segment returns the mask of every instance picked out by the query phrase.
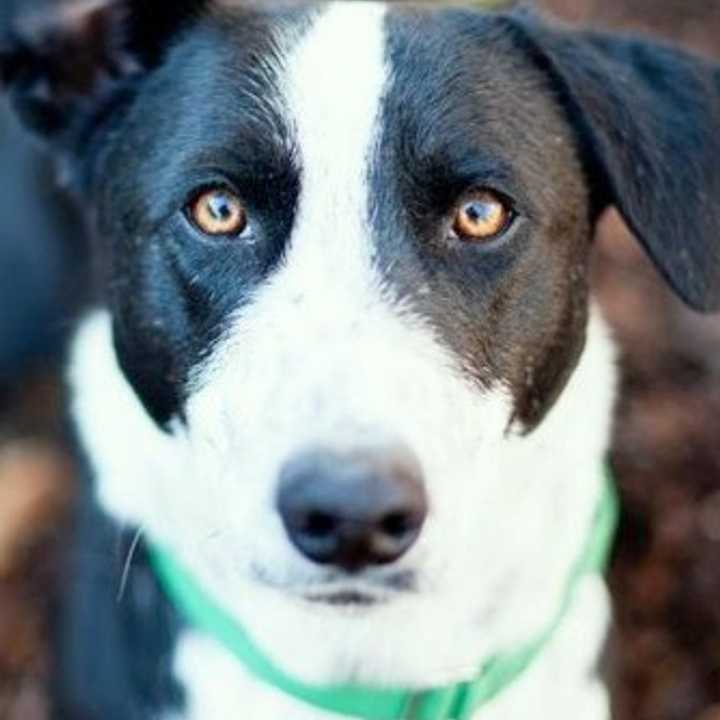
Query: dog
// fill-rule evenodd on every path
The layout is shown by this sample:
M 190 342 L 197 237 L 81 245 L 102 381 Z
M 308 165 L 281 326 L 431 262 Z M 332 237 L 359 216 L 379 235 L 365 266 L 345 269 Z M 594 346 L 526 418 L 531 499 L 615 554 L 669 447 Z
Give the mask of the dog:
M 614 205 L 674 291 L 698 312 L 720 308 L 720 70 L 706 60 L 649 40 L 560 27 L 528 11 L 364 2 L 317 5 L 188 0 L 171 3 L 90 0 L 21 21 L 0 54 L 1 79 L 21 118 L 59 156 L 63 179 L 86 211 L 95 242 L 100 290 L 95 305 L 79 323 L 68 359 L 72 412 L 89 482 L 78 510 L 68 592 L 59 617 L 56 717 L 113 720 L 319 720 L 344 717 L 503 720 L 531 717 L 608 720 L 611 702 L 598 667 L 612 613 L 600 572 L 578 572 L 578 560 L 600 521 L 617 373 L 613 341 L 589 290 L 588 268 L 595 222 Z M 477 690 L 493 667 L 504 667 L 491 689 Z M 452 688 L 452 702 L 432 708 L 440 688 Z M 376 706 L 335 701 L 343 693 Z M 389 700 L 411 698 L 390 712 Z

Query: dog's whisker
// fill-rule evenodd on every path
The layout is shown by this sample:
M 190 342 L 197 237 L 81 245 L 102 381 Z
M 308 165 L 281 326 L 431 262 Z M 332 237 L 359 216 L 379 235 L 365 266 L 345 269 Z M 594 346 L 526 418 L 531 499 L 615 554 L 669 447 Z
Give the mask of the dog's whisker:
M 128 582 L 133 559 L 145 529 L 141 526 L 137 530 L 130 545 L 123 567 L 117 594 L 116 601 L 118 604 L 122 601 Z

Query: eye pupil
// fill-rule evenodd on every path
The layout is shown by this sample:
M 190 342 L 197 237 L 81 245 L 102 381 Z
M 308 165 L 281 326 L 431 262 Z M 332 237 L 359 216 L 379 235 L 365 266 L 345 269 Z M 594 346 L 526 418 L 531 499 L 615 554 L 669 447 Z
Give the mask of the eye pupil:
M 207 206 L 209 211 L 213 217 L 219 220 L 226 220 L 232 216 L 232 208 L 227 197 L 223 194 L 218 193 L 211 196 L 207 202 Z
M 474 222 L 488 221 L 492 218 L 493 208 L 489 203 L 472 202 L 465 206 L 465 211 L 469 219 Z

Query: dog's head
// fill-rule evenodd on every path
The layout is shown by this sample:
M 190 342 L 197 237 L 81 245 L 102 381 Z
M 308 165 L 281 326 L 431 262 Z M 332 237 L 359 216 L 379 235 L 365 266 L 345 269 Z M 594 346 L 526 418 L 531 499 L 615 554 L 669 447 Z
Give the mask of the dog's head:
M 616 205 L 667 281 L 692 307 L 713 310 L 720 301 L 720 72 L 696 57 L 647 42 L 550 27 L 531 15 L 444 8 L 358 4 L 255 6 L 230 1 L 158 3 L 77 2 L 51 20 L 30 22 L 2 58 L 3 75 L 22 117 L 61 151 L 77 192 L 94 218 L 113 333 L 100 317 L 82 333 L 75 376 L 79 421 L 98 474 L 98 493 L 103 505 L 167 545 L 241 618 L 274 656 L 308 679 L 424 682 L 440 668 L 452 674 L 548 618 L 597 498 L 590 487 L 605 449 L 612 394 L 612 355 L 594 322 L 586 345 L 589 310 L 587 271 L 593 224 L 606 206 Z

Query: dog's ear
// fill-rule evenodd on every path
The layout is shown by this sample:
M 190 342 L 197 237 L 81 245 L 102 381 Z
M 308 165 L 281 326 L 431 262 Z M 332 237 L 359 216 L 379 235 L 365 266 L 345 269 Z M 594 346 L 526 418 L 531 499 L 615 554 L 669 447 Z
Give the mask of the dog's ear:
M 157 63 L 174 35 L 205 4 L 204 0 L 173 0 L 169 3 L 149 0 L 63 0 L 44 11 L 19 17 L 11 33 L 0 41 L 0 86 L 8 92 L 22 120 L 39 135 L 62 142 L 66 131 L 106 104 L 114 90 Z
M 513 31 L 531 57 L 550 77 L 555 90 L 577 132 L 597 210 L 611 204 L 615 205 L 667 281 L 681 298 L 694 309 L 707 311 L 720 309 L 720 68 L 692 54 L 647 40 L 596 33 L 553 28 L 526 14 L 511 17 Z

